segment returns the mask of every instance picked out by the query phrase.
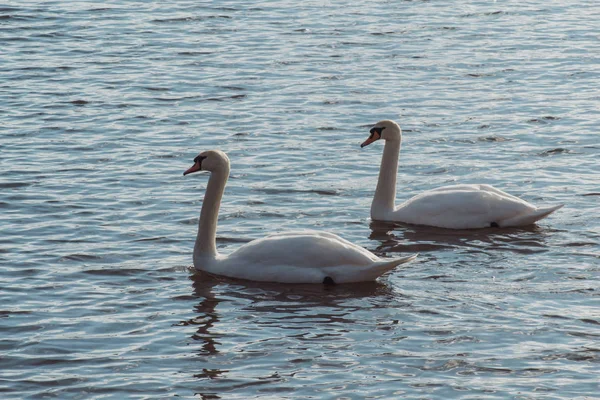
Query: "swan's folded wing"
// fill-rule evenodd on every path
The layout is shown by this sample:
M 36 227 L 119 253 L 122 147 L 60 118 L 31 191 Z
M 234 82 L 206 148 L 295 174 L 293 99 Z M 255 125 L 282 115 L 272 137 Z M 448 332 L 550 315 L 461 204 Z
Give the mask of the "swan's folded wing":
M 229 259 L 238 259 L 244 263 L 259 266 L 265 266 L 278 265 L 283 266 L 290 265 L 301 268 L 320 268 L 343 265 L 348 266 L 360 266 L 369 265 L 378 260 L 376 256 L 365 249 L 335 235 L 329 233 L 313 232 L 295 232 L 285 234 L 268 236 L 251 242 L 243 246 L 228 256 Z
M 530 212 L 536 208 L 522 200 L 512 196 L 504 196 L 500 190 L 473 190 L 472 186 L 479 187 L 488 185 L 457 185 L 453 187 L 440 188 L 422 193 L 408 200 L 399 207 L 397 212 L 402 213 L 402 218 L 409 223 L 453 228 L 468 227 L 483 227 L 490 226 L 490 223 L 512 218 L 520 214 Z

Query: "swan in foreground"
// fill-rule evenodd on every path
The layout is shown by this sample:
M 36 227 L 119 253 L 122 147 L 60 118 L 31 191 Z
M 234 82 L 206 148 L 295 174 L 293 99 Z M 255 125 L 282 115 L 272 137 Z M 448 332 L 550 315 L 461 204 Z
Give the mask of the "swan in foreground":
M 465 184 L 446 186 L 426 191 L 411 198 L 397 207 L 394 206 L 396 193 L 396 183 L 399 155 L 401 144 L 401 129 L 396 122 L 389 120 L 379 121 L 371 130 L 369 138 L 361 144 L 361 148 L 380 139 L 385 140 L 384 149 L 377 186 L 371 207 L 371 216 L 373 220 L 402 222 L 411 224 L 456 229 L 466 229 L 492 227 L 509 227 L 530 225 L 552 213 L 563 206 L 562 204 L 553 207 L 539 208 L 519 198 L 486 184 Z
M 308 231 L 273 235 L 247 243 L 229 255 L 225 256 L 218 253 L 216 247 L 216 235 L 218 212 L 230 170 L 230 163 L 226 154 L 218 150 L 209 150 L 198 155 L 194 160 L 194 165 L 182 174 L 186 175 L 198 171 L 209 171 L 211 175 L 208 182 L 200 215 L 198 231 L 193 254 L 194 267 L 198 270 L 229 277 L 258 281 L 288 283 L 318 283 L 331 284 L 367 281 L 372 281 L 381 275 L 399 265 L 414 260 L 417 255 L 389 260 L 382 259 L 367 250 L 331 233 Z

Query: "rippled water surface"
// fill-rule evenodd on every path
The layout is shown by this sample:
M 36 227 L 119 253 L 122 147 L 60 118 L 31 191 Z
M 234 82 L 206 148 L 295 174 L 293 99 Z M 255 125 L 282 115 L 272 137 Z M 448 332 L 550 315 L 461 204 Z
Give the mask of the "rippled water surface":
M 598 399 L 600 364 L 600 177 L 600 30 L 600 7 L 596 1 L 315 1 L 35 2 L 10 0 L 0 5 L 0 391 L 1 398 L 181 398 L 226 399 L 341 398 Z M 329 230 L 385 257 L 420 252 L 420 259 L 371 284 L 333 286 L 258 284 L 210 277 L 192 271 L 191 256 L 207 175 L 180 176 L 198 152 L 216 147 L 227 152 L 233 164 L 219 219 L 218 246 L 223 254 L 267 233 L 306 228 Z M 445 183 L 489 183 L 539 205 L 567 204 L 533 228 L 461 231 L 372 223 L 368 215 L 381 157 L 382 143 L 359 149 L 372 123 L 384 118 L 396 119 L 405 130 L 398 181 L 398 201 Z

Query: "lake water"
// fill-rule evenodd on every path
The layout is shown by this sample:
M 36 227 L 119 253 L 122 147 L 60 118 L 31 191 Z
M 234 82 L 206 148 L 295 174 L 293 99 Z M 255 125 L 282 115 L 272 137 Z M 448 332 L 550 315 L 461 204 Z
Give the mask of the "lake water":
M 600 398 L 600 133 L 600 7 L 597 1 L 312 1 L 36 2 L 10 0 L 0 6 L 0 395 L 1 399 L 79 398 L 326 399 L 591 399 Z M 194 271 L 190 261 L 207 175 L 181 176 L 200 151 L 216 148 L 226 151 L 233 163 L 219 218 L 218 247 L 223 254 L 267 233 L 306 228 L 332 231 L 384 257 L 419 252 L 419 259 L 373 283 L 337 286 L 260 284 L 207 277 Z M 399 169 L 397 202 L 430 188 L 453 183 L 489 183 L 542 207 L 562 203 L 566 206 L 532 228 L 459 231 L 372 223 L 368 215 L 382 152 L 382 142 L 360 149 L 372 123 L 388 118 L 397 120 L 405 131 Z

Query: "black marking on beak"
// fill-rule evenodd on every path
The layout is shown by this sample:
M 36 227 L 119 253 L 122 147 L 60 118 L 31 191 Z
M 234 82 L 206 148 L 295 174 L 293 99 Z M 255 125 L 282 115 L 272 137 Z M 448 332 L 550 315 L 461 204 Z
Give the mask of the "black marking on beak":
M 202 170 L 202 161 L 207 157 L 205 156 L 197 156 L 194 160 L 194 165 L 187 170 L 183 173 L 184 176 L 188 174 Z
M 384 127 L 373 127 L 370 131 L 370 135 L 368 139 L 364 142 L 361 145 L 361 149 L 362 148 L 377 140 L 381 139 L 382 130 L 386 128 Z

